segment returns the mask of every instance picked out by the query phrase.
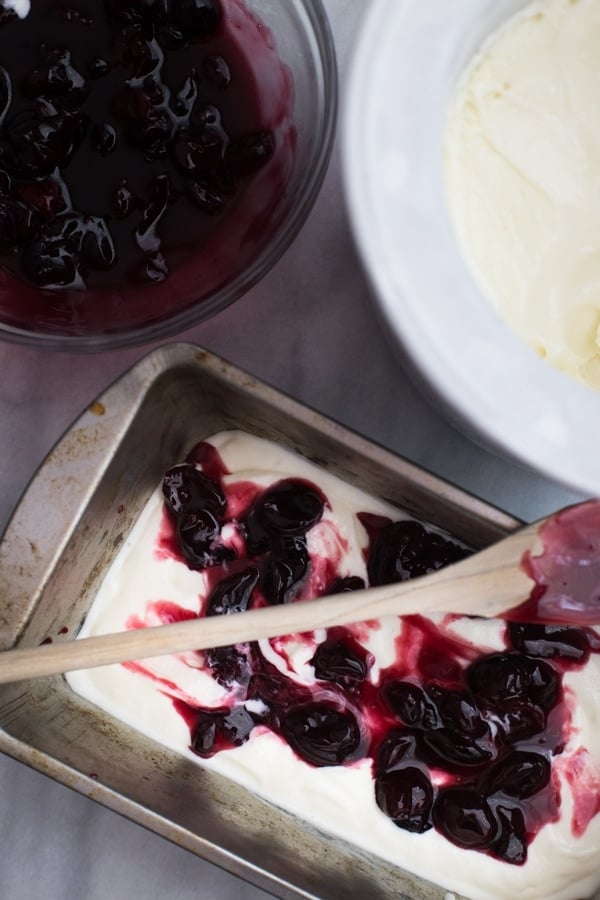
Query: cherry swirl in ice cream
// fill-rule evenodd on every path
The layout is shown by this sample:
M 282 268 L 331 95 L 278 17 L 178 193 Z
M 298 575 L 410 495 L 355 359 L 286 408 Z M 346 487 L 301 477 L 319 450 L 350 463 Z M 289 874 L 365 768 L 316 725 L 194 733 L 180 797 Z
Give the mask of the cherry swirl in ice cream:
M 311 659 L 316 679 L 314 686 L 300 685 L 283 677 L 255 644 L 214 649 L 205 653 L 205 664 L 214 679 L 229 690 L 232 699 L 225 707 L 200 709 L 180 700 L 173 701 L 190 726 L 192 750 L 204 757 L 246 743 L 256 726 L 268 727 L 283 738 L 308 765 L 319 766 L 345 765 L 369 756 L 373 761 L 375 801 L 398 827 L 417 833 L 433 828 L 461 847 L 488 853 L 511 864 L 523 864 L 528 846 L 540 828 L 560 815 L 560 793 L 552 778 L 551 759 L 562 752 L 570 716 L 562 701 L 562 671 L 583 664 L 598 641 L 580 628 L 508 625 L 505 652 L 485 654 L 452 638 L 422 617 L 408 617 L 398 642 L 397 662 L 382 672 L 377 686 L 369 679 L 370 655 L 346 628 L 330 629 Z M 327 572 L 323 594 L 365 587 L 362 578 L 342 575 L 330 561 L 309 558 L 305 535 L 320 519 L 328 500 L 316 485 L 299 479 L 284 479 L 259 492 L 244 484 L 226 488 L 222 479 L 225 467 L 210 444 L 201 444 L 192 452 L 189 463 L 170 469 L 162 482 L 167 511 L 162 540 L 192 568 L 209 568 L 212 587 L 204 607 L 204 615 L 229 615 L 260 605 L 292 602 L 300 597 L 311 565 Z M 358 513 L 370 537 L 365 554 L 370 585 L 418 577 L 465 556 L 465 549 L 414 521 L 388 521 L 380 517 Z M 178 615 L 170 605 L 166 618 Z M 233 525 L 235 536 L 223 537 Z M 421 648 L 411 660 L 410 648 Z
M 600 845 L 600 763 L 593 732 L 600 701 L 599 637 L 592 628 L 419 615 L 397 617 L 266 640 L 71 674 L 68 679 L 78 692 L 155 739 L 221 773 L 310 822 L 396 864 L 476 900 L 549 897 L 571 900 L 589 895 L 599 882 L 593 856 Z M 196 446 L 184 461 L 168 470 L 107 577 L 83 629 L 83 635 L 150 626 L 204 616 L 231 615 L 268 604 L 295 603 L 316 596 L 419 577 L 462 558 L 469 550 L 434 528 L 413 519 L 277 446 L 240 432 L 223 432 Z

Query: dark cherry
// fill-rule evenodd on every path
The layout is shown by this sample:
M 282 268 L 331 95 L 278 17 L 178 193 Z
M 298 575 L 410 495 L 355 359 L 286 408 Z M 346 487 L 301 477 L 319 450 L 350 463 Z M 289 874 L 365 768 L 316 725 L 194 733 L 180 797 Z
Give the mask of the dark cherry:
M 94 21 L 92 17 L 87 15 L 79 9 L 67 5 L 63 6 L 55 6 L 50 10 L 50 14 L 53 18 L 70 25 L 76 24 L 81 25 L 88 26 L 92 25 Z
M 23 85 L 23 91 L 26 96 L 33 98 L 42 98 L 52 101 L 68 108 L 74 109 L 83 104 L 89 93 L 89 88 L 84 77 L 71 63 L 71 53 L 67 50 L 50 50 L 45 53 L 46 59 L 44 65 L 32 71 L 25 79 Z
M 499 833 L 491 848 L 495 857 L 514 865 L 521 865 L 527 860 L 527 834 L 525 821 L 522 810 L 517 807 L 509 807 L 498 805 L 495 811 L 499 829 Z
M 291 602 L 307 572 L 309 563 L 309 557 L 305 538 L 296 536 L 274 541 L 274 546 L 263 562 L 262 571 L 261 586 L 266 599 L 272 605 Z
M 203 757 L 208 757 L 214 754 L 216 750 L 221 749 L 221 743 L 219 739 L 222 738 L 219 728 L 223 715 L 218 716 L 214 713 L 201 713 L 198 719 L 196 727 L 192 735 L 192 748 L 194 752 Z
M 236 686 L 243 687 L 248 684 L 252 673 L 251 663 L 249 657 L 249 649 L 247 645 L 236 645 L 209 649 L 205 653 L 206 662 L 213 676 L 218 683 L 228 688 Z
M 382 774 L 402 768 L 413 761 L 422 758 L 421 745 L 422 734 L 408 730 L 403 729 L 389 731 L 377 750 L 375 756 L 375 774 Z
M 123 0 L 105 0 L 105 3 L 111 15 L 118 21 L 137 24 L 146 21 L 159 21 L 167 17 L 169 4 L 168 0 L 128 0 L 128 2 L 123 2 Z
M 430 573 L 442 567 L 465 557 L 468 551 L 444 537 L 423 527 L 420 523 L 413 521 L 399 521 L 388 525 L 381 530 L 374 540 L 368 562 L 368 572 L 370 584 L 375 585 L 389 584 Z
M 474 739 L 460 733 L 453 729 L 441 728 L 423 732 L 422 740 L 424 749 L 423 754 L 427 762 L 431 765 L 453 771 L 457 768 L 465 767 L 482 766 L 495 758 L 497 752 L 490 735 L 486 738 Z
M 113 107 L 119 116 L 139 121 L 143 112 L 153 113 L 160 109 L 167 111 L 165 103 L 165 89 L 159 77 L 164 58 L 164 53 L 155 36 L 155 28 L 143 26 L 124 30 L 119 33 L 117 44 L 117 55 L 123 66 L 127 67 L 130 77 L 123 82 L 122 94 L 116 94 L 113 100 Z
M 208 757 L 220 750 L 238 746 L 246 742 L 255 724 L 253 719 L 243 706 L 237 706 L 230 710 L 204 711 L 199 713 L 197 723 L 192 736 L 192 748 L 194 752 L 203 757 Z
M 37 178 L 49 174 L 58 167 L 66 165 L 75 151 L 82 141 L 87 127 L 87 120 L 85 116 L 66 112 L 48 112 L 44 115 L 31 111 L 23 111 L 9 119 L 6 128 L 9 142 L 1 147 L 0 159 L 6 168 L 20 177 L 32 177 Z
M 319 492 L 306 482 L 292 479 L 288 479 L 279 482 L 259 494 L 242 522 L 242 527 L 246 540 L 247 554 L 252 557 L 273 549 L 276 556 L 286 555 L 286 543 L 294 554 L 294 540 L 303 541 L 307 532 L 321 517 L 324 503 Z
M 17 200 L 12 200 L 0 195 L 0 246 L 7 249 L 30 239 L 37 231 L 39 227 L 39 219 L 35 211 L 25 204 Z
M 2 6 L 0 9 L 0 27 L 11 22 L 17 22 L 19 17 L 15 11 L 6 9 Z
M 489 728 L 482 715 L 481 711 L 472 695 L 466 692 L 453 689 L 444 689 L 432 684 L 429 688 L 429 694 L 436 704 L 440 716 L 444 726 L 448 731 L 474 738 L 481 738 L 488 734 Z
M 141 209 L 141 220 L 133 233 L 135 241 L 145 258 L 145 278 L 157 282 L 162 280 L 168 275 L 168 268 L 161 250 L 158 229 L 162 219 L 166 212 L 171 196 L 171 184 L 169 176 L 164 173 L 153 178 L 150 197 Z
M 255 509 L 251 508 L 241 523 L 241 529 L 245 539 L 246 547 L 246 553 L 249 559 L 262 554 L 268 551 L 272 535 L 266 531 L 259 519 Z
M 129 188 L 125 178 L 113 191 L 111 202 L 111 210 L 116 219 L 125 219 L 132 211 L 136 203 L 135 197 Z
M 195 134 L 182 132 L 174 145 L 173 152 L 175 160 L 179 166 L 186 174 L 195 179 L 203 179 L 210 178 L 214 172 L 221 164 L 224 146 L 223 136 L 214 127 Z
M 449 787 L 440 790 L 433 806 L 433 822 L 437 830 L 453 843 L 465 849 L 480 849 L 489 848 L 497 834 L 498 828 L 496 820 L 487 800 L 481 793 L 473 789 L 460 787 Z
M 407 681 L 394 681 L 385 685 L 383 689 L 383 696 L 389 708 L 404 724 L 421 729 L 431 730 L 440 728 L 442 724 L 438 709 L 426 692 L 420 685 Z
M 230 68 L 226 61 L 221 55 L 216 56 L 208 56 L 203 63 L 203 72 L 206 78 L 212 82 L 218 89 L 225 90 L 231 84 L 231 73 Z
M 257 519 L 268 533 L 289 537 L 303 535 L 319 521 L 322 515 L 324 506 L 324 498 L 316 486 L 298 479 L 287 479 L 281 481 L 267 491 L 263 492 L 254 510 Z
M 371 663 L 368 652 L 354 641 L 347 639 L 332 639 L 321 643 L 310 661 L 314 668 L 316 678 L 323 681 L 327 681 L 342 685 L 348 688 L 365 680 L 368 674 Z
M 229 143 L 225 151 L 225 161 L 229 170 L 235 175 L 240 176 L 251 175 L 263 167 L 273 155 L 275 148 L 273 136 L 269 131 L 251 135 L 246 135 Z
M 40 235 L 40 241 L 46 251 L 61 247 L 65 247 L 74 252 L 80 252 L 82 248 L 84 237 L 87 231 L 87 223 L 85 219 L 71 212 L 56 216 L 43 224 Z
M 81 280 L 81 272 L 90 268 L 101 269 L 109 269 L 115 259 L 115 250 L 112 238 L 104 220 L 96 217 L 82 217 L 69 212 L 54 217 L 45 222 L 40 229 L 38 237 L 26 247 L 23 257 L 23 261 L 31 281 L 44 287 L 60 287 L 65 285 L 68 273 L 72 273 L 71 281 L 75 284 Z
M 513 648 L 529 656 L 580 661 L 584 661 L 589 655 L 589 642 L 587 634 L 583 629 L 560 625 L 553 625 L 508 623 L 508 636 Z
M 208 510 L 203 510 L 186 512 L 177 519 L 177 538 L 179 547 L 187 563 L 193 568 L 201 568 L 215 566 L 235 557 L 234 550 L 219 543 L 218 539 L 220 531 L 218 522 Z
M 223 195 L 206 183 L 198 181 L 193 181 L 188 186 L 188 195 L 194 204 L 205 213 L 210 216 L 216 216 L 224 209 L 225 201 Z
M 108 269 L 113 265 L 116 255 L 116 250 L 112 237 L 105 220 L 99 217 L 83 217 L 82 222 L 83 227 L 82 240 L 79 251 L 84 261 L 91 267 L 98 269 Z
M 433 804 L 434 792 L 430 780 L 423 770 L 412 766 L 407 766 L 378 776 L 375 780 L 375 796 L 378 807 L 399 827 L 412 833 L 422 833 L 432 828 L 431 812 Z
M 206 615 L 210 616 L 231 614 L 245 611 L 249 606 L 253 590 L 259 579 L 259 570 L 253 566 L 242 572 L 229 576 L 218 582 L 209 595 L 207 601 Z
M 549 759 L 539 753 L 521 750 L 514 750 L 494 766 L 487 775 L 485 781 L 489 793 L 500 791 L 508 796 L 521 800 L 529 798 L 543 789 L 550 782 L 551 766 Z
M 226 506 L 226 498 L 219 486 L 200 471 L 194 465 L 182 464 L 171 468 L 165 473 L 162 484 L 162 492 L 168 507 L 174 515 L 178 516 L 185 512 L 200 509 L 206 509 L 218 517 L 223 516 Z
M 0 65 L 0 124 L 2 124 L 6 115 L 9 111 L 12 99 L 12 84 L 10 76 L 4 67 Z
M 559 690 L 559 681 L 556 671 L 544 661 L 517 653 L 497 653 L 480 658 L 468 667 L 465 674 L 467 683 L 480 703 L 484 703 L 501 714 L 511 702 L 530 703 L 546 711 L 550 710 L 556 702 Z
M 345 576 L 341 577 L 337 577 L 330 582 L 325 591 L 325 594 L 331 595 L 365 589 L 366 587 L 365 581 L 360 576 Z
M 65 196 L 64 185 L 54 175 L 31 182 L 16 182 L 15 191 L 32 212 L 37 213 L 43 221 L 50 224 L 50 220 L 69 212 L 69 199 Z M 39 235 L 42 224 L 39 220 L 34 232 L 29 234 L 23 240 L 30 240 Z
M 95 57 L 87 64 L 86 71 L 89 78 L 96 79 L 104 76 L 110 71 L 110 63 L 104 57 Z
M 501 710 L 496 710 L 500 726 L 507 739 L 512 742 L 532 737 L 541 733 L 547 725 L 546 711 L 537 705 L 527 700 L 517 699 L 511 699 L 506 702 Z
M 355 758 L 360 745 L 360 731 L 355 716 L 347 710 L 343 711 L 324 703 L 312 703 L 308 705 L 294 709 L 281 717 L 280 728 L 281 732 L 292 748 L 301 758 L 315 766 L 327 766 L 340 765 Z
M 28 279 L 41 288 L 52 289 L 74 288 L 79 289 L 82 285 L 82 281 L 78 266 L 78 261 L 74 253 L 64 246 L 59 246 L 54 249 L 47 249 L 41 241 L 36 241 L 28 245 L 23 254 L 22 264 Z
M 96 124 L 92 129 L 91 134 L 92 145 L 94 149 L 104 156 L 115 151 L 118 141 L 117 133 L 114 127 L 106 123 Z
M 157 28 L 157 38 L 160 45 L 164 50 L 171 51 L 180 49 L 187 45 L 186 37 L 183 31 L 173 23 L 168 21 Z
M 185 512 L 179 519 L 177 525 L 180 546 L 189 562 L 203 564 L 204 557 L 209 554 L 212 546 L 219 536 L 220 530 L 218 522 L 208 510 Z
M 173 20 L 181 29 L 196 38 L 203 38 L 209 36 L 219 27 L 222 16 L 221 4 L 216 0 L 172 0 L 173 10 Z
M 297 702 L 299 698 L 294 689 L 290 689 L 290 682 L 287 678 L 272 667 L 265 665 L 263 656 L 257 656 L 260 661 L 258 665 L 253 665 L 253 671 L 248 685 L 247 698 L 251 700 L 260 700 L 267 708 L 266 714 L 267 718 L 273 717 L 273 723 L 279 722 L 279 711 L 291 702 Z

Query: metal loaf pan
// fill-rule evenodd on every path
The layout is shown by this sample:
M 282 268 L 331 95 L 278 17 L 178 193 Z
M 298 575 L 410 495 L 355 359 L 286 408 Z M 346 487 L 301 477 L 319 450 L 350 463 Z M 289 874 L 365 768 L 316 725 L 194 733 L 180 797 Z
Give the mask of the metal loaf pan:
M 250 377 L 200 348 L 184 344 L 171 344 L 152 352 L 117 381 L 83 413 L 46 459 L 18 506 L 0 544 L 0 646 L 36 645 L 45 639 L 69 639 L 77 633 L 107 567 L 166 468 L 182 459 L 195 442 L 223 428 L 237 427 L 277 441 L 341 477 L 446 530 L 478 549 L 501 537 L 520 524 L 516 520 L 397 457 Z M 280 897 L 334 900 L 349 896 L 419 900 L 441 900 L 445 892 L 353 847 L 310 828 L 307 824 L 117 722 L 73 693 L 62 676 L 0 687 L 0 750 Z

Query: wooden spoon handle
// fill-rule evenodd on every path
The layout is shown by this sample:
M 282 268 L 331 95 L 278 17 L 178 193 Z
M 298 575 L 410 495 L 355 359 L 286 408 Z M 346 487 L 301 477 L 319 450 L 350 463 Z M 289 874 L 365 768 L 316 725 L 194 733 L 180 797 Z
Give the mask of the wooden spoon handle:
M 487 550 L 462 562 L 421 578 L 397 584 L 328 596 L 286 605 L 258 609 L 239 614 L 201 618 L 172 624 L 43 645 L 32 648 L 18 648 L 0 653 L 0 684 L 81 669 L 181 652 L 192 649 L 204 649 L 374 619 L 389 615 L 424 614 L 447 611 L 475 615 L 494 616 L 515 605 L 527 595 L 527 579 L 514 563 L 499 571 L 486 563 Z

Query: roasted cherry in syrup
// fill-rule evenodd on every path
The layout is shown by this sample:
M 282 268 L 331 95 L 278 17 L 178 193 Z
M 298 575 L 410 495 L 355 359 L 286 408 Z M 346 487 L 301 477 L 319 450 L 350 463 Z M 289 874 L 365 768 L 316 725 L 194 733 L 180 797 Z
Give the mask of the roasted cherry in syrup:
M 551 659 L 558 659 L 582 662 L 586 660 L 590 650 L 588 637 L 584 629 L 567 626 L 535 624 L 509 623 L 507 627 L 509 640 L 515 649 L 529 656 Z
M 271 542 L 271 549 L 263 561 L 261 586 L 265 597 L 271 605 L 275 605 L 292 601 L 297 589 L 307 572 L 309 564 L 309 557 L 304 536 L 297 536 L 278 539 Z
M 420 523 L 411 520 L 391 523 L 383 528 L 374 540 L 368 563 L 369 580 L 371 585 L 383 585 L 405 580 L 427 574 L 465 557 L 468 551 L 438 534 L 424 528 Z
M 206 615 L 210 616 L 219 615 L 225 615 L 242 612 L 248 609 L 251 599 L 253 590 L 259 580 L 259 571 L 253 566 L 242 572 L 229 576 L 218 582 L 209 595 L 206 608 Z
M 192 748 L 199 756 L 208 757 L 221 750 L 241 745 L 247 741 L 255 723 L 251 716 L 243 706 L 237 706 L 230 710 L 205 711 L 198 714 L 197 723 L 192 736 Z
M 480 850 L 491 847 L 498 830 L 497 823 L 486 797 L 473 788 L 452 787 L 441 789 L 433 807 L 433 822 L 437 830 L 453 843 L 463 848 Z
M 550 710 L 556 702 L 559 691 L 559 681 L 556 671 L 547 662 L 517 653 L 496 653 L 481 658 L 468 667 L 465 674 L 467 683 L 479 701 L 500 714 L 512 704 L 528 704 L 546 711 Z
M 434 793 L 430 780 L 422 769 L 412 766 L 406 766 L 378 776 L 375 781 L 375 797 L 378 806 L 394 823 L 405 830 L 415 833 L 423 833 L 432 827 L 431 815 Z
M 282 734 L 300 757 L 315 766 L 325 766 L 340 765 L 355 758 L 360 744 L 360 731 L 355 716 L 348 711 L 338 710 L 327 704 L 321 703 L 312 703 L 308 705 L 293 709 L 282 717 L 280 728 Z
M 331 682 L 350 688 L 366 679 L 372 662 L 369 653 L 356 642 L 346 638 L 328 639 L 320 644 L 310 662 L 314 668 L 316 679 Z

